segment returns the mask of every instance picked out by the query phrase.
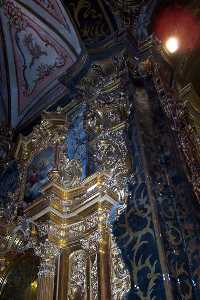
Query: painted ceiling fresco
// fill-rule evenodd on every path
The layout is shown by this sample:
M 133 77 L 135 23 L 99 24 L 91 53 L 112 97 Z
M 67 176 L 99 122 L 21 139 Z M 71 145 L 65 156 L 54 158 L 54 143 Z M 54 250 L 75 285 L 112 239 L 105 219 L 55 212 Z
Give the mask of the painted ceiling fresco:
M 4 0 L 1 5 L 0 10 L 0 62 L 2 82 L 1 96 L 7 105 L 8 101 L 7 98 L 10 97 L 11 116 L 11 122 L 13 127 L 17 126 L 25 117 L 30 118 L 33 111 L 38 112 L 50 103 L 63 97 L 66 93 L 66 89 L 58 80 L 59 76 L 64 73 L 75 64 L 82 53 L 82 49 L 75 30 L 66 11 L 59 0 L 28 0 L 14 0 L 12 1 Z

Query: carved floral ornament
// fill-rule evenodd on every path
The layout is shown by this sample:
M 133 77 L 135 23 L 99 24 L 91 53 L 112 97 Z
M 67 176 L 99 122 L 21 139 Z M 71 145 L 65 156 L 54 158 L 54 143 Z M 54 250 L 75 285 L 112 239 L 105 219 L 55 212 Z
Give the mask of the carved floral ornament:
M 128 84 L 129 80 L 129 76 L 127 62 L 127 53 L 123 51 L 118 55 L 113 57 L 102 62 L 98 62 L 94 63 L 88 73 L 79 84 L 77 88 L 86 102 L 87 107 L 86 118 L 86 127 L 88 132 L 91 157 L 93 161 L 95 171 L 104 171 L 109 172 L 110 176 L 106 184 L 118 195 L 119 202 L 124 203 L 126 202 L 127 179 L 130 174 L 130 168 L 131 164 L 129 152 L 126 143 L 126 134 L 128 118 L 131 108 L 129 93 L 129 88 Z
M 85 101 L 87 105 L 86 123 L 87 129 L 91 134 L 95 133 L 95 137 L 102 132 L 101 131 L 113 128 L 113 129 L 127 121 L 130 108 L 128 88 L 128 70 L 126 60 L 126 53 L 120 53 L 120 55 L 112 58 L 103 62 L 98 62 L 92 66 L 88 73 L 81 81 L 77 87 L 77 91 Z
M 115 100 L 112 96 L 118 96 L 117 99 L 121 95 L 120 90 L 123 85 L 127 82 L 128 76 L 128 71 L 126 61 L 126 54 L 127 53 L 123 52 L 119 54 L 121 55 L 114 56 L 111 58 L 102 62 L 98 62 L 92 65 L 88 73 L 79 83 L 77 87 L 77 91 L 81 92 L 81 95 L 85 95 L 85 97 L 90 98 L 94 96 L 98 101 L 98 105 L 105 105 L 105 104 L 109 105 L 112 103 L 114 104 Z

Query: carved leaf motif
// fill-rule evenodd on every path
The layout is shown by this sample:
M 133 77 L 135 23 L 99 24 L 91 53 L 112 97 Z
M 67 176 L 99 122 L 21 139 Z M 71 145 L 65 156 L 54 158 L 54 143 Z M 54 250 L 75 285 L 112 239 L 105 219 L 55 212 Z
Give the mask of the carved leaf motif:
M 126 268 L 121 256 L 120 251 L 117 247 L 116 243 L 115 242 L 113 238 L 112 240 L 112 244 L 111 248 L 112 254 L 112 280 L 111 278 L 112 286 L 112 299 L 115 300 L 122 299 L 129 290 L 131 288 L 130 277 L 130 276 Z
M 97 300 L 98 298 L 98 271 L 97 258 L 97 254 L 96 254 L 91 267 L 91 290 L 92 298 L 93 300 Z
M 87 263 L 87 258 L 86 254 L 84 250 L 77 250 L 70 255 L 70 271 L 69 276 L 70 280 L 68 294 L 68 300 L 76 300 L 81 299 L 85 300 L 87 295 L 86 279 Z

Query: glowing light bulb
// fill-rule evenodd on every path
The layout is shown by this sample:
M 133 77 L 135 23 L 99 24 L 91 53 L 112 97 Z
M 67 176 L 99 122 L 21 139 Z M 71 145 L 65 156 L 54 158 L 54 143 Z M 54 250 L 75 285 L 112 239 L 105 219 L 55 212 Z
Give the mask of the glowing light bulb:
M 179 48 L 179 40 L 175 37 L 172 37 L 168 38 L 168 39 L 165 44 L 167 50 L 171 53 L 175 53 Z

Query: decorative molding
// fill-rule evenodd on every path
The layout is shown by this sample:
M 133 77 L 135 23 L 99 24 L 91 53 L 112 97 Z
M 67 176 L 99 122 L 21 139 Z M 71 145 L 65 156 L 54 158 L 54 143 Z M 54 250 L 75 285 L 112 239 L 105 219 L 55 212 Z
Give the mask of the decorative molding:
M 12 127 L 16 127 L 20 122 L 20 125 L 33 115 L 33 106 L 37 115 L 44 108 L 61 99 L 69 91 L 57 79 L 68 71 L 72 74 L 71 69 L 78 62 L 78 58 L 82 56 L 80 43 L 74 28 L 66 12 L 59 1 L 55 1 L 54 6 L 58 8 L 61 13 L 59 13 L 63 23 L 52 17 L 44 7 L 45 3 L 36 4 L 36 0 L 28 2 L 20 1 L 11 1 L 5 0 L 0 9 L 0 16 L 2 24 L 6 53 L 9 58 L 8 62 L 9 80 L 12 83 L 10 92 L 12 112 L 10 112 L 11 116 Z M 52 22 L 50 27 L 49 20 L 49 18 Z M 54 10 L 55 14 L 58 11 Z

